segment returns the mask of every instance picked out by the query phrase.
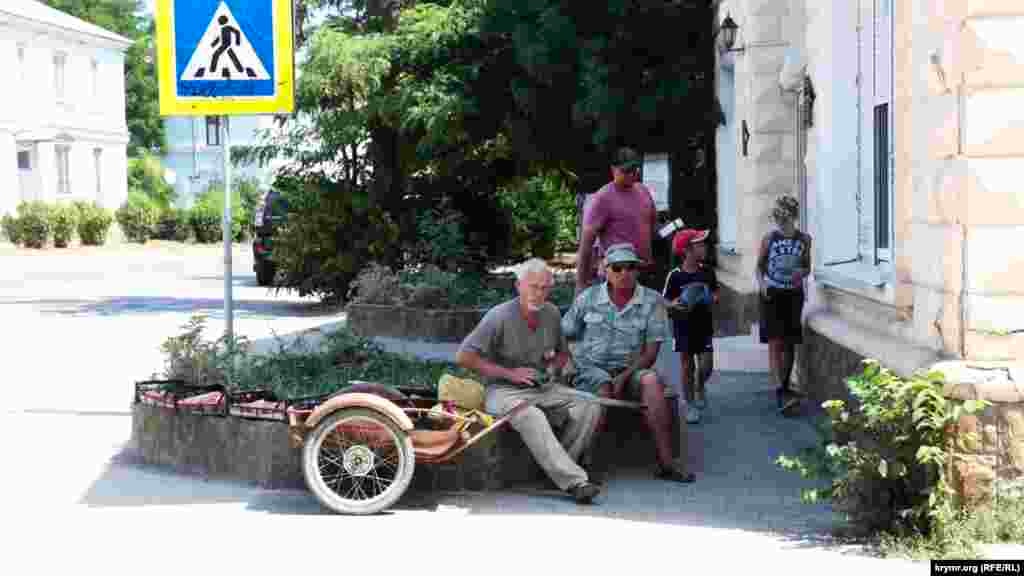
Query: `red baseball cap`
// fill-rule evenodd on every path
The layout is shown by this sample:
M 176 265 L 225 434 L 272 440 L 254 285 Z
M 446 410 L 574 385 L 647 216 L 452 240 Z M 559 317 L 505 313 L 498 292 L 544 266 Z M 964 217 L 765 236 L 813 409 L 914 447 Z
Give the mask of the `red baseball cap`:
M 673 250 L 676 255 L 683 255 L 686 247 L 692 244 L 699 243 L 705 241 L 709 235 L 709 230 L 685 229 L 676 233 L 673 239 Z

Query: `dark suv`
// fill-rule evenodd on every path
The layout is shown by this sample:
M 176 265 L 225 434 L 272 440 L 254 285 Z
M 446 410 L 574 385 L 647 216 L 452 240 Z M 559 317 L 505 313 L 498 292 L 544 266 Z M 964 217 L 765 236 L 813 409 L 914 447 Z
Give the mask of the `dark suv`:
M 254 257 L 254 269 L 256 273 L 258 286 L 267 286 L 272 285 L 276 271 L 276 266 L 272 259 L 272 240 L 275 230 L 286 217 L 288 206 L 287 201 L 280 192 L 271 189 L 261 200 L 256 207 L 254 217 L 253 251 Z

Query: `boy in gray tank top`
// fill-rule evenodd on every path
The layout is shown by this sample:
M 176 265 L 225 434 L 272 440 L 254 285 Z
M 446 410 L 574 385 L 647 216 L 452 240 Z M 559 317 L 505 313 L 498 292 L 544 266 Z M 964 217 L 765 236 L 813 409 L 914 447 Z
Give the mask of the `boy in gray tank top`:
M 790 408 L 796 405 L 801 394 L 794 390 L 790 381 L 795 355 L 795 346 L 802 343 L 802 310 L 805 299 L 804 282 L 810 270 L 811 239 L 810 235 L 797 229 L 795 223 L 799 214 L 799 202 L 791 196 L 783 196 L 777 199 L 772 216 L 777 228 L 766 234 L 761 243 L 757 267 L 757 279 L 760 291 L 760 341 L 769 345 L 771 371 L 778 387 L 776 392 L 778 407 L 784 414 Z

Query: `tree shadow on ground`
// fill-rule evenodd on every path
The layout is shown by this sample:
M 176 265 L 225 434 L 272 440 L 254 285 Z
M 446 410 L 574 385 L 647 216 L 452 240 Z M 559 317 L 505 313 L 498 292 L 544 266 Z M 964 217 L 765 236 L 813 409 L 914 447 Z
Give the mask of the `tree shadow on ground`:
M 44 316 L 76 317 L 99 316 L 153 315 L 171 313 L 184 313 L 202 314 L 212 318 L 223 318 L 224 302 L 222 298 L 190 298 L 135 296 L 123 296 L 97 299 L 65 299 L 18 301 L 4 304 L 31 304 Z M 246 318 L 310 318 L 338 312 L 337 307 L 325 305 L 315 302 L 306 302 L 271 300 L 239 299 L 232 302 L 235 317 Z

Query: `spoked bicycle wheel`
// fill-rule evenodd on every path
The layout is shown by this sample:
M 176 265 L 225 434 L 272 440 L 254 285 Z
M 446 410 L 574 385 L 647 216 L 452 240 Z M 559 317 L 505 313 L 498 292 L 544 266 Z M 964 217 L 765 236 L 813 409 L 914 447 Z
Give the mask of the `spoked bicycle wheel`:
M 307 485 L 322 505 L 338 513 L 360 515 L 377 513 L 393 505 L 407 489 L 413 477 L 415 457 L 411 438 L 388 417 L 376 411 L 365 408 L 345 408 L 330 415 L 320 422 L 310 434 L 303 446 L 303 472 Z

